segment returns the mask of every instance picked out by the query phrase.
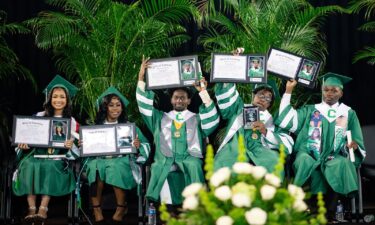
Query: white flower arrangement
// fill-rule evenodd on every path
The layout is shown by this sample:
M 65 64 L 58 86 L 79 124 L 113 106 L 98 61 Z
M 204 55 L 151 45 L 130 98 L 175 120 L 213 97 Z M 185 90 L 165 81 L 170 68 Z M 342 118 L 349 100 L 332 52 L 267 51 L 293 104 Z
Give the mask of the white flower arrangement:
M 290 184 L 285 188 L 282 187 L 282 183 L 279 175 L 283 168 L 284 150 L 281 146 L 279 163 L 275 168 L 275 173 L 267 173 L 266 168 L 259 166 L 254 166 L 244 162 L 243 151 L 241 156 L 241 150 L 239 150 L 239 161 L 230 168 L 225 167 L 213 172 L 213 150 L 211 146 L 208 146 L 206 160 L 206 177 L 210 186 L 199 184 L 192 184 L 186 187 L 182 194 L 185 198 L 182 211 L 178 218 L 171 217 L 166 211 L 166 207 L 163 203 L 160 208 L 161 212 L 161 219 L 165 221 L 169 225 L 227 225 L 246 224 L 253 225 L 314 224 L 314 225 L 323 224 L 327 222 L 324 216 L 325 210 L 321 194 L 318 194 L 318 215 L 314 216 L 309 214 L 307 210 L 307 206 L 304 200 L 306 195 L 300 187 Z

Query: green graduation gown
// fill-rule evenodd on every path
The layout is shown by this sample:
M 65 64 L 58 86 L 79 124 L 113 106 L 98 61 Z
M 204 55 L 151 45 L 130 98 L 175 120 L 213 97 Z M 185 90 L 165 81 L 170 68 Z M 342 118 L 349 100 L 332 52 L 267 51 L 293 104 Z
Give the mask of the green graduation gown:
M 263 77 L 264 75 L 264 71 L 265 70 L 261 69 L 250 68 L 249 72 L 247 73 L 249 73 L 249 77 Z
M 12 189 L 14 194 L 18 196 L 31 194 L 36 195 L 62 196 L 71 193 L 75 188 L 75 178 L 73 172 L 64 159 L 73 160 L 79 155 L 77 146 L 73 146 L 71 150 L 65 149 L 60 149 L 34 148 L 27 151 L 16 148 L 17 156 L 20 160 L 18 167 L 13 176 Z M 78 125 L 75 120 L 71 117 L 71 130 L 74 137 L 78 129 Z M 40 112 L 36 116 L 44 116 L 44 112 Z
M 174 111 L 167 113 L 158 110 L 153 107 L 154 92 L 145 90 L 144 87 L 144 82 L 139 82 L 136 93 L 137 100 L 139 109 L 146 124 L 153 134 L 156 149 L 153 163 L 151 167 L 151 176 L 147 192 L 146 197 L 154 201 L 162 201 L 168 204 L 182 204 L 182 198 L 181 193 L 185 186 L 195 182 L 203 183 L 204 179 L 202 167 L 203 147 L 202 140 L 213 132 L 219 124 L 219 117 L 216 108 L 212 101 L 209 106 L 201 105 L 199 111 L 198 115 L 187 110 L 182 113 L 183 118 L 181 127 L 177 129 L 173 121 L 176 119 Z
M 246 157 L 256 165 L 265 167 L 268 172 L 272 172 L 279 158 L 279 145 L 283 142 L 287 154 L 291 153 L 293 144 L 293 139 L 286 133 L 274 126 L 272 115 L 267 111 L 260 111 L 260 119 L 265 125 L 267 129 L 267 134 L 263 135 L 257 132 L 258 139 L 253 139 L 252 136 L 253 130 L 245 130 L 243 126 L 243 109 L 244 105 L 235 85 L 231 83 L 225 84 L 217 84 L 215 92 L 222 118 L 228 120 L 228 124 L 225 137 L 218 150 L 215 156 L 215 170 L 216 170 L 222 167 L 230 167 L 237 161 L 238 155 L 238 140 L 240 135 L 244 136 L 246 151 Z
M 108 157 L 102 156 L 104 157 L 89 158 L 87 165 L 87 174 L 89 185 L 96 181 L 96 176 L 97 172 L 100 178 L 104 183 L 124 189 L 129 190 L 135 187 L 136 185 L 141 183 L 141 169 L 139 163 L 144 163 L 148 158 L 150 151 L 150 146 L 148 141 L 137 126 L 136 131 L 141 143 L 139 150 L 139 155 L 129 154 L 118 156 Z
M 290 94 L 284 94 L 280 107 L 279 118 L 274 122 L 279 126 L 289 130 L 297 135 L 296 141 L 294 147 L 296 158 L 293 164 L 293 169 L 295 173 L 294 184 L 301 186 L 309 181 L 311 192 L 315 194 L 319 192 L 325 193 L 330 186 L 336 192 L 345 195 L 347 195 L 358 190 L 356 167 L 362 162 L 366 154 L 364 149 L 362 133 L 359 121 L 354 110 L 342 103 L 337 103 L 331 107 L 323 102 L 319 104 L 311 105 L 307 105 L 297 110 L 293 109 L 290 104 Z M 311 119 L 316 109 L 320 112 L 322 116 L 320 128 L 321 132 L 320 154 L 315 157 L 309 146 L 309 131 L 311 131 Z M 346 130 L 350 130 L 352 134 L 352 140 L 358 144 L 359 149 L 354 151 L 355 155 L 355 163 L 351 162 L 347 153 L 346 144 Z M 338 118 L 346 118 L 343 127 L 344 132 L 339 135 Z

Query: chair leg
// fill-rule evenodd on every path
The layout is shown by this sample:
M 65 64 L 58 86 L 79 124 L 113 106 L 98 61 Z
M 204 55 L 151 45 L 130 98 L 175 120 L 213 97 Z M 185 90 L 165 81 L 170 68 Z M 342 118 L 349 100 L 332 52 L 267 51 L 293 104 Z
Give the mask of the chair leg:
M 363 220 L 363 203 L 362 186 L 362 180 L 360 171 L 360 167 L 357 168 L 358 182 L 358 208 L 359 218 L 359 222 L 362 222 Z
M 358 218 L 358 216 L 356 208 L 356 200 L 354 196 L 352 199 L 351 197 L 351 210 L 352 218 L 352 222 L 357 222 Z

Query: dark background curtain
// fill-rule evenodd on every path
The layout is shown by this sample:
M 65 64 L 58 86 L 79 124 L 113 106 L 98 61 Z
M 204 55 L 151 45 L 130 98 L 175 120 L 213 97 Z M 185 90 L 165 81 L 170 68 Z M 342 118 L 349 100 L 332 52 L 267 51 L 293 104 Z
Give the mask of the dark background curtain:
M 375 33 L 370 33 L 358 31 L 357 28 L 365 22 L 362 14 L 358 15 L 346 15 L 336 14 L 328 17 L 322 30 L 326 37 L 328 48 L 327 62 L 324 71 L 328 71 L 346 75 L 353 78 L 352 82 L 345 86 L 342 102 L 352 107 L 357 113 L 362 125 L 371 124 L 375 124 L 375 111 L 369 109 L 374 106 L 375 90 L 375 67 L 362 62 L 352 64 L 352 60 L 354 53 L 366 46 L 374 45 L 375 41 Z M 0 94 L 0 99 L 8 109 L 9 114 L 29 115 L 42 110 L 42 105 L 45 97 L 41 93 L 43 89 L 48 83 L 58 72 L 54 64 L 53 56 L 51 52 L 41 50 L 35 47 L 33 36 L 29 35 L 12 35 L 7 38 L 10 45 L 19 57 L 21 62 L 25 67 L 29 68 L 34 75 L 37 82 L 38 88 L 37 93 L 33 92 L 30 82 L 21 80 L 19 81 L 12 80 L 7 83 L 2 80 Z M 0 0 L 0 9 L 8 13 L 8 22 L 19 22 L 36 16 L 38 12 L 51 8 L 41 0 Z M 194 24 L 187 24 L 188 31 L 192 37 L 191 41 L 185 44 L 178 50 L 176 55 L 185 55 L 195 53 L 201 50 L 201 47 L 197 46 L 196 42 L 199 32 Z M 310 1 L 315 6 L 321 6 L 331 4 L 335 4 L 343 6 L 347 6 L 347 1 L 340 0 L 332 1 L 321 0 L 319 1 Z

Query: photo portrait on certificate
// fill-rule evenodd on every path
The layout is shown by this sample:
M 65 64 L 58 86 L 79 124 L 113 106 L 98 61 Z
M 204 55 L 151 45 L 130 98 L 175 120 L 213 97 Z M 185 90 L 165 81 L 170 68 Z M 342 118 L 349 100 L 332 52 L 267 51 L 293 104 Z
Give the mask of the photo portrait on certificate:
M 134 140 L 132 127 L 131 126 L 123 125 L 122 126 L 118 126 L 116 127 L 117 135 L 117 146 L 120 147 L 131 147 L 132 145 L 133 140 Z
M 180 60 L 181 76 L 181 81 L 188 80 L 196 79 L 195 67 L 195 63 L 194 59 L 182 59 L 184 60 Z
M 67 122 L 65 121 L 57 121 L 53 120 L 52 122 L 51 137 L 51 141 L 55 141 L 64 142 L 67 140 L 67 129 L 68 131 Z

